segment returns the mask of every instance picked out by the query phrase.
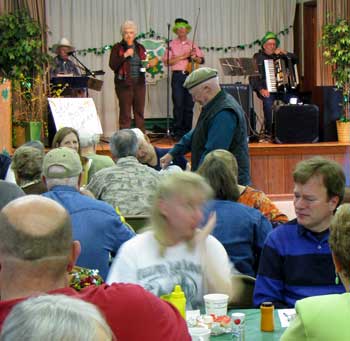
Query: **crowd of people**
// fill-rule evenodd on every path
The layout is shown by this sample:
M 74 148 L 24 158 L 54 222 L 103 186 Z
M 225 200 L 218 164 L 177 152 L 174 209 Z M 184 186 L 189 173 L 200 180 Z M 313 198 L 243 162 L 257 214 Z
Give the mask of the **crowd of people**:
M 216 69 L 204 67 L 187 72 L 187 64 L 204 63 L 204 55 L 197 46 L 186 38 L 192 27 L 183 19 L 176 19 L 173 30 L 177 35 L 166 54 L 165 61 L 172 67 L 175 133 L 180 139 L 171 149 L 158 148 L 152 144 L 145 133 L 143 120 L 144 74 L 139 70 L 146 57 L 144 47 L 135 41 L 136 27 L 130 20 L 122 25 L 123 40 L 112 48 L 110 66 L 115 72 L 115 84 L 120 106 L 120 129 L 113 134 L 110 140 L 111 157 L 96 154 L 97 136 L 65 126 L 57 131 L 50 150 L 46 154 L 42 143 L 33 141 L 18 148 L 12 158 L 4 155 L 0 160 L 0 318 L 1 340 L 25 339 L 35 340 L 49 334 L 56 340 L 191 340 L 186 322 L 175 307 L 159 297 L 170 293 L 178 283 L 185 293 L 187 310 L 203 307 L 203 294 L 222 293 L 235 298 L 240 289 L 234 279 L 237 274 L 256 278 L 253 305 L 258 308 L 263 302 L 271 302 L 277 308 L 296 308 L 297 316 L 283 336 L 282 340 L 307 340 L 311 334 L 314 339 L 344 340 L 350 337 L 347 321 L 349 288 L 350 206 L 342 203 L 345 189 L 345 174 L 338 163 L 317 156 L 300 162 L 293 171 L 295 219 L 290 221 L 263 192 L 251 187 L 246 123 L 242 109 L 235 99 L 221 89 Z M 86 280 L 79 291 L 70 285 L 69 276 L 75 265 L 92 270 L 102 278 L 102 284 Z M 149 216 L 148 227 L 137 234 L 126 221 L 127 216 Z M 266 56 L 279 44 L 277 37 L 269 33 L 262 41 Z M 193 101 L 198 102 L 202 108 L 196 128 L 191 128 Z M 71 44 L 62 42 L 57 68 Z M 136 128 L 130 129 L 132 106 L 135 114 Z M 260 95 L 266 99 L 269 95 L 259 86 Z M 189 150 L 192 156 L 189 160 L 184 157 Z

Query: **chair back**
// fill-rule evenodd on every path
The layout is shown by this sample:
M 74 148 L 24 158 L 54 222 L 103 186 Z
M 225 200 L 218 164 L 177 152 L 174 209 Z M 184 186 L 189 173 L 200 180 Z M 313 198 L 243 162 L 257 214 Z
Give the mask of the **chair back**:
M 253 296 L 256 278 L 250 276 L 242 274 L 236 274 L 232 276 L 233 295 L 231 300 L 228 305 L 232 308 L 253 308 Z
M 133 230 L 137 233 L 143 232 L 141 230 L 145 228 L 148 224 L 149 220 L 149 216 L 147 215 L 130 215 L 128 216 L 124 216 L 125 220 L 128 225 L 132 227 Z

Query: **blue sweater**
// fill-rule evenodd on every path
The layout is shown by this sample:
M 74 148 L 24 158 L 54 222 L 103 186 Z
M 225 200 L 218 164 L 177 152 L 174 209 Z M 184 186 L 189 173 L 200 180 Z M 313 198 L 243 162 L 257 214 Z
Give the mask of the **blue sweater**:
M 60 203 L 69 213 L 72 221 L 73 239 L 80 241 L 81 247 L 81 253 L 77 261 L 77 265 L 93 269 L 98 269 L 101 276 L 105 279 L 109 270 L 109 259 L 110 253 L 117 253 L 121 244 L 133 237 L 134 233 L 122 223 L 119 217 L 113 207 L 103 201 L 97 200 L 81 194 L 74 188 L 69 186 L 55 186 L 48 192 L 41 195 L 52 199 Z
M 266 241 L 262 252 L 254 294 L 254 302 L 255 306 L 259 306 L 263 301 L 269 301 L 274 302 L 276 307 L 294 307 L 296 301 L 303 298 L 311 296 L 340 293 L 344 293 L 344 287 L 340 284 L 335 286 L 335 271 L 328 242 L 329 230 L 322 234 L 317 236 L 298 223 L 296 219 L 283 225 L 279 226 L 270 233 Z
M 236 202 L 224 200 L 212 200 L 206 206 L 204 210 L 206 219 L 211 211 L 215 211 L 217 216 L 217 220 L 215 228 L 212 233 L 223 245 L 230 259 L 239 272 L 255 277 L 261 252 L 268 233 L 273 230 L 271 224 L 258 210 Z

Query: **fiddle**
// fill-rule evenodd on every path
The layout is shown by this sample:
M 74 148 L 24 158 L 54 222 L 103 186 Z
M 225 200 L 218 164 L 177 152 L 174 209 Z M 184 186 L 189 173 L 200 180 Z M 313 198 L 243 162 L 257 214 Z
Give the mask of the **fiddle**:
M 191 52 L 190 56 L 188 57 L 188 61 L 189 61 L 186 67 L 186 73 L 190 74 L 190 73 L 199 68 L 199 65 L 203 62 L 202 59 L 202 58 L 196 56 L 195 52 L 194 43 L 197 30 L 198 23 L 200 11 L 200 8 L 198 8 L 198 12 L 195 25 L 192 43 Z M 200 61 L 197 60 L 200 59 Z

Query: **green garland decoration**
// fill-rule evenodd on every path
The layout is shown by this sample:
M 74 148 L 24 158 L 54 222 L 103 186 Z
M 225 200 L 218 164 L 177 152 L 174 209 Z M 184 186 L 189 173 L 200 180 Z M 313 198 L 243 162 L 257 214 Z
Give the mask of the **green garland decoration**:
M 221 47 L 211 46 L 210 47 L 206 46 L 200 46 L 200 49 L 207 52 L 212 51 L 218 51 L 216 52 L 222 51 L 226 52 L 239 50 L 242 51 L 248 48 L 251 48 L 257 45 L 261 45 L 261 39 L 257 39 L 252 42 L 246 44 L 242 44 L 234 46 L 225 46 Z M 109 44 L 99 48 L 90 48 L 77 50 L 78 55 L 86 55 L 89 53 L 93 53 L 97 55 L 103 55 L 112 48 L 113 44 Z M 168 42 L 167 38 L 162 36 L 158 34 L 152 29 L 147 32 L 143 33 L 139 33 L 136 39 L 147 39 L 151 38 L 156 39 L 163 39 L 166 43 Z M 276 36 L 281 36 L 288 35 L 290 30 L 293 28 L 293 25 L 289 25 L 289 26 L 278 32 Z

